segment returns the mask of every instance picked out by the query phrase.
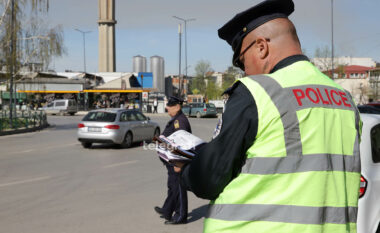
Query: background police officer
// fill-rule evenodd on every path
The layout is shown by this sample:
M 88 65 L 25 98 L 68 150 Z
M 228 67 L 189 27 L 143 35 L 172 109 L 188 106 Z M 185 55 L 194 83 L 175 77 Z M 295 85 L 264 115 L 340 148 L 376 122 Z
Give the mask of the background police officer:
M 180 169 L 176 168 L 172 165 L 162 160 L 164 163 L 168 171 L 168 180 L 167 184 L 168 188 L 168 194 L 166 199 L 162 208 L 158 207 L 154 208 L 156 212 L 163 216 L 166 219 L 165 224 L 182 224 L 187 222 L 188 203 L 187 196 L 186 188 L 180 184 Z M 188 120 L 186 116 L 182 113 L 181 106 L 184 101 L 176 97 L 170 97 L 167 104 L 166 108 L 171 119 L 167 124 L 162 134 L 167 137 L 173 133 L 178 130 L 185 130 L 191 133 L 191 128 Z
M 354 103 L 345 90 L 322 73 L 303 55 L 295 27 L 288 17 L 294 10 L 293 0 L 267 0 L 237 15 L 223 26 L 219 31 L 219 36 L 230 44 L 234 52 L 233 64 L 241 68 L 249 76 L 241 79 L 228 91 L 229 97 L 223 117 L 222 127 L 218 136 L 200 149 L 191 163 L 182 167 L 182 180 L 190 190 L 200 197 L 212 200 L 204 224 L 204 232 L 240 232 L 273 233 L 325 232 L 334 233 L 356 232 L 356 223 L 360 168 L 359 144 L 360 138 L 360 118 Z M 347 100 L 344 104 L 327 101 L 326 93 L 337 93 Z M 302 91 L 307 97 L 299 96 Z

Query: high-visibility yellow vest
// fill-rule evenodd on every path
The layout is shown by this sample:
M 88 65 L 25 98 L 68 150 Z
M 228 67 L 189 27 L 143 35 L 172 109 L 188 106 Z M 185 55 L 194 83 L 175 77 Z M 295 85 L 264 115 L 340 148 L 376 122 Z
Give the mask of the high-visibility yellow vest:
M 248 89 L 255 99 L 258 112 L 258 131 L 255 140 L 246 153 L 246 162 L 239 175 L 228 184 L 216 200 L 212 201 L 204 225 L 204 232 L 275 233 L 337 233 L 356 232 L 357 205 L 360 180 L 360 163 L 359 146 L 361 123 L 358 111 L 349 94 L 307 61 L 299 61 L 268 75 L 246 77 L 240 80 Z

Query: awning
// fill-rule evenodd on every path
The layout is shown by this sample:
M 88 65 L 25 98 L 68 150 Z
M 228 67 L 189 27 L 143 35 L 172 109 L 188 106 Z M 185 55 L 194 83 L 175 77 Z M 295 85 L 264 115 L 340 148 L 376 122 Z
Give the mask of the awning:
M 62 93 L 80 93 L 80 91 L 60 91 L 62 90 L 57 91 L 51 90 L 53 91 L 47 91 L 31 90 L 18 90 L 17 93 L 39 93 L 43 94 L 48 93 L 59 93 L 57 94 Z
M 93 93 L 135 93 L 150 92 L 150 90 L 143 89 L 145 90 L 140 89 L 124 90 L 101 90 L 97 89 L 95 90 L 85 90 L 82 92 Z

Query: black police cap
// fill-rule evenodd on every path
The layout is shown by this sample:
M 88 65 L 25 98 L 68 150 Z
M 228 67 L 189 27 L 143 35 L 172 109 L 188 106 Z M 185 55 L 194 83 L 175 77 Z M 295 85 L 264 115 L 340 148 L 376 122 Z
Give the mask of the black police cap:
M 183 100 L 179 98 L 174 96 L 170 96 L 168 100 L 167 106 L 173 106 L 178 105 L 176 104 L 182 105 L 183 101 Z
M 231 46 L 234 52 L 233 61 L 240 55 L 241 46 L 244 38 L 249 32 L 269 21 L 273 20 L 277 18 L 287 18 L 294 10 L 294 4 L 292 0 L 266 0 L 238 14 L 217 31 L 220 38 L 227 41 Z

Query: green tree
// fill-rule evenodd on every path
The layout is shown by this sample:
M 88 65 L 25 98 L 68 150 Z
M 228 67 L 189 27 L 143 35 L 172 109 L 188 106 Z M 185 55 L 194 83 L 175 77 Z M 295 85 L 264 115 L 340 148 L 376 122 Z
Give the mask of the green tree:
M 199 60 L 195 67 L 196 77 L 201 77 L 206 78 L 208 74 L 209 73 L 213 72 L 213 70 L 209 61 L 203 60 Z
M 205 95 L 206 99 L 210 100 L 213 99 L 219 99 L 223 91 L 222 89 L 217 87 L 213 79 L 212 78 L 208 78 L 207 81 L 207 86 Z
M 195 73 L 196 71 L 195 77 L 192 78 L 190 88 L 192 93 L 194 93 L 194 90 L 198 90 L 200 94 L 201 94 L 205 95 L 206 93 L 207 86 L 206 81 L 209 76 L 213 71 L 213 70 L 209 61 L 201 60 L 196 64 L 195 69 Z
M 223 77 L 223 80 L 222 89 L 225 90 L 231 86 L 235 81 L 237 77 L 242 77 L 244 73 L 238 68 L 231 66 L 226 70 L 226 71 Z

